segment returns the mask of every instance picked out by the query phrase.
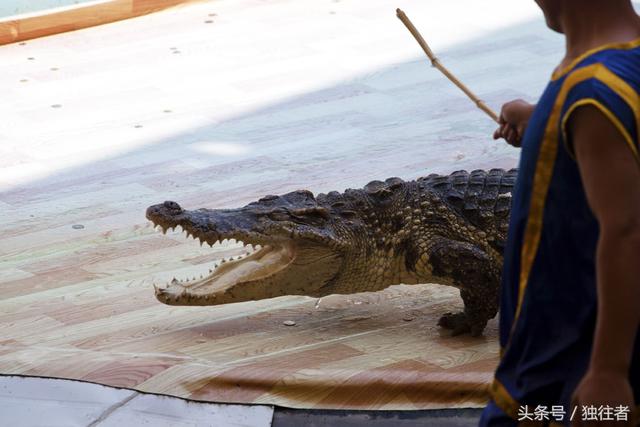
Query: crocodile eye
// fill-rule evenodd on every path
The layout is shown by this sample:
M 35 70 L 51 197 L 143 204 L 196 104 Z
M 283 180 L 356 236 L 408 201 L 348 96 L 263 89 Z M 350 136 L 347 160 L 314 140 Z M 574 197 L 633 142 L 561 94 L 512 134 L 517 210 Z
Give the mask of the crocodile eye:
M 290 220 L 290 216 L 288 212 L 286 210 L 282 209 L 275 209 L 267 213 L 269 217 L 269 218 L 275 221 L 283 221 Z
M 314 224 L 320 224 L 324 222 L 330 218 L 329 213 L 327 209 L 323 207 L 319 206 L 311 206 L 313 207 L 300 208 L 291 210 L 290 215 L 298 222 Z

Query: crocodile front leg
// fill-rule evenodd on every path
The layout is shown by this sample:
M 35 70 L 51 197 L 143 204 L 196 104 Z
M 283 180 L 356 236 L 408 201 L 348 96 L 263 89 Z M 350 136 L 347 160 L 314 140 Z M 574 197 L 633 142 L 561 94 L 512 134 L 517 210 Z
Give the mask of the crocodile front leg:
M 460 289 L 460 293 L 464 303 L 464 310 L 458 313 L 447 313 L 441 317 L 438 324 L 443 327 L 452 330 L 452 335 L 469 333 L 473 336 L 481 335 L 489 319 L 494 318 L 498 310 L 499 300 L 500 272 L 501 260 L 494 259 L 494 257 L 477 246 L 466 242 L 453 240 L 442 237 L 436 237 L 421 256 L 416 271 L 420 277 L 420 269 L 426 270 L 435 279 L 441 278 L 443 283 L 452 285 Z

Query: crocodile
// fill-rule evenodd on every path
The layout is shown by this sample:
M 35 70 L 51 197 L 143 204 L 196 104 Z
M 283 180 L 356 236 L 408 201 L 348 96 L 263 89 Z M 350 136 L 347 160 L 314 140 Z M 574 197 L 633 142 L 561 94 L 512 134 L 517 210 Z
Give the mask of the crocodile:
M 237 209 L 205 209 L 185 210 L 177 202 L 169 201 L 148 207 L 146 217 L 163 232 L 180 227 L 187 235 L 211 246 L 233 240 L 244 245 L 248 253 L 235 259 L 223 260 L 204 278 L 182 281 L 174 279 L 167 286 L 159 287 L 154 284 L 157 300 L 170 305 L 218 305 L 290 295 L 302 295 L 319 298 L 327 295 L 377 291 L 396 284 L 436 283 L 458 288 L 464 305 L 463 311 L 443 314 L 437 323 L 455 335 L 466 333 L 476 336 L 481 335 L 488 321 L 497 314 L 501 271 L 511 204 L 511 195 L 518 170 L 492 170 L 457 171 L 447 175 L 432 174 L 409 182 L 396 177 L 367 183 L 363 188 L 315 195 L 307 190 L 299 190 L 280 195 L 268 195 Z

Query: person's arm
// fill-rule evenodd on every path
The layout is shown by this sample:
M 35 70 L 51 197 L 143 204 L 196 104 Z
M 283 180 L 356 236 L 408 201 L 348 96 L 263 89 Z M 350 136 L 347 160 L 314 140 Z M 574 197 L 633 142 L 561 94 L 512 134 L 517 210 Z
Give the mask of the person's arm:
M 634 407 L 634 400 L 628 377 L 634 344 L 640 321 L 640 167 L 625 139 L 615 126 L 594 106 L 587 105 L 577 109 L 571 116 L 568 124 L 576 157 L 589 205 L 598 221 L 600 230 L 596 259 L 598 308 L 593 348 L 588 371 L 574 394 L 574 405 L 593 405 L 628 406 L 631 411 Z
M 519 147 L 530 117 L 535 109 L 535 105 L 519 99 L 505 103 L 502 107 L 499 119 L 500 127 L 494 132 L 493 139 L 504 138 L 511 146 Z

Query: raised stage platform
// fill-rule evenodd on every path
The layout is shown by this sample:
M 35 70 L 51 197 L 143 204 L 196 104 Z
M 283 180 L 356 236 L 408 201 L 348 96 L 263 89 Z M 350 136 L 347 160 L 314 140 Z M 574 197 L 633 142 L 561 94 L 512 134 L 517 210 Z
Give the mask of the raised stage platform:
M 506 0 L 444 2 L 369 1 L 222 0 L 195 4 L 134 19 L 0 47 L 0 329 L 0 373 L 68 378 L 206 401 L 274 404 L 299 408 L 416 409 L 482 406 L 498 355 L 495 320 L 482 338 L 448 337 L 435 325 L 439 316 L 462 305 L 455 289 L 435 285 L 397 286 L 378 293 L 326 297 L 316 306 L 316 299 L 295 297 L 216 307 L 168 307 L 154 300 L 152 284 L 207 271 L 213 261 L 239 252 L 238 247 L 202 248 L 178 234 L 159 235 L 144 218 L 146 206 L 171 199 L 187 208 L 239 206 L 264 195 L 306 188 L 318 193 L 361 186 L 371 180 L 398 176 L 405 179 L 451 170 L 516 166 L 518 151 L 490 138 L 494 125 L 423 60 L 417 44 L 395 16 L 396 6 L 404 9 L 445 63 L 496 110 L 502 102 L 517 97 L 536 99 L 562 49 L 561 39 L 547 32 L 533 1 L 526 7 Z

